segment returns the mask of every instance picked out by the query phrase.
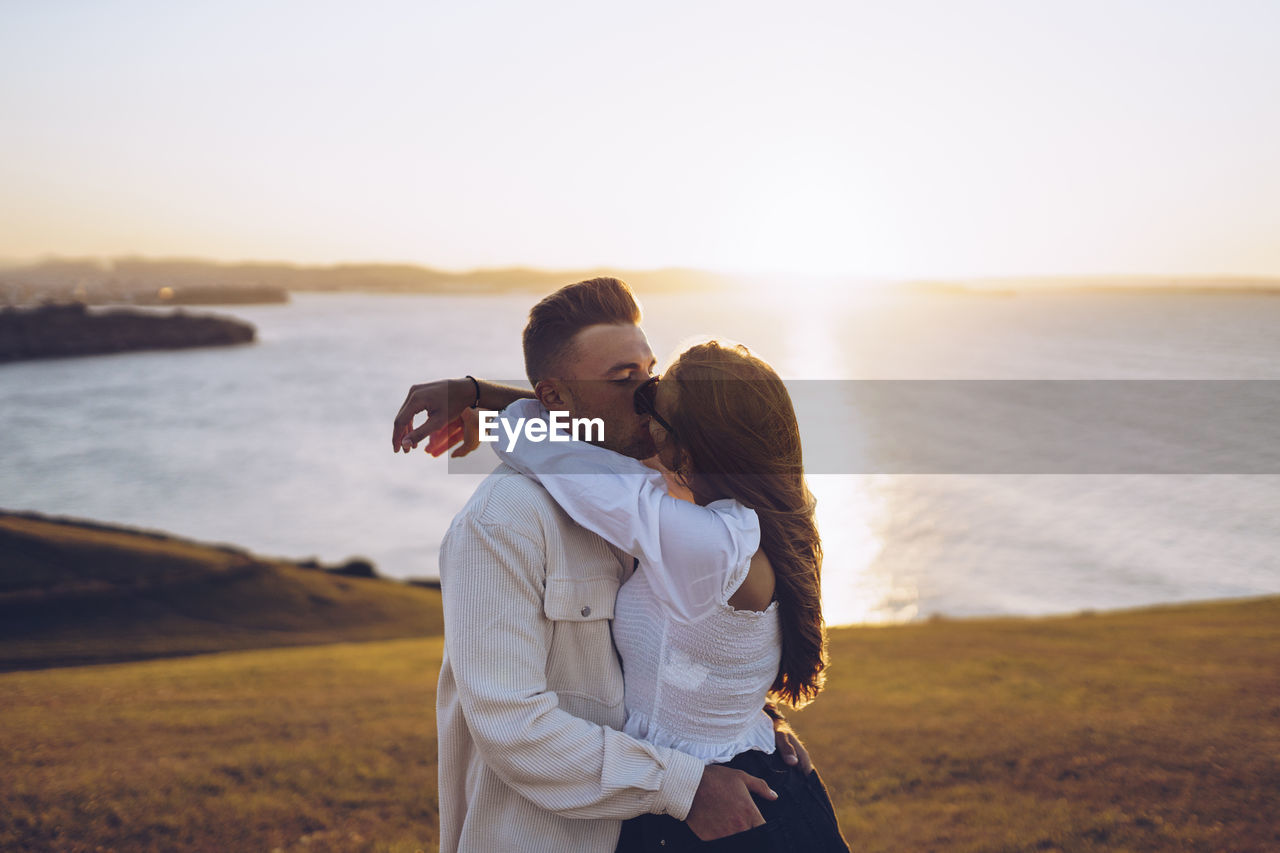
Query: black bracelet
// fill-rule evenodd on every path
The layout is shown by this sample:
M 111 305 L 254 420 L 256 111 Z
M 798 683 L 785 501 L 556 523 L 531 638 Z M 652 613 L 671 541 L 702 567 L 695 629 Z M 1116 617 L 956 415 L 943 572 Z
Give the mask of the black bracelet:
M 776 722 L 786 722 L 785 718 L 782 714 L 772 702 L 767 702 L 762 710 L 773 720 Z
M 480 386 L 478 381 L 472 375 L 466 375 L 465 378 L 469 379 L 473 383 L 475 395 L 474 401 L 470 406 L 471 409 L 475 409 L 479 408 L 480 400 Z

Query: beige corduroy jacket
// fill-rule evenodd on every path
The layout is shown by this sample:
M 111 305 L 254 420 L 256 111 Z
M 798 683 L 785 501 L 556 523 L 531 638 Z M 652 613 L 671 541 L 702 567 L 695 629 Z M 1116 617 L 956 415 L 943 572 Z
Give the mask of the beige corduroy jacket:
M 609 853 L 617 843 L 621 819 L 652 812 L 685 819 L 702 775 L 703 763 L 695 757 L 624 736 L 623 677 L 609 631 L 617 589 L 632 569 L 632 559 L 571 520 L 538 484 L 502 465 L 486 479 L 453 522 L 441 546 L 440 563 L 445 622 L 445 651 L 437 693 L 441 852 Z

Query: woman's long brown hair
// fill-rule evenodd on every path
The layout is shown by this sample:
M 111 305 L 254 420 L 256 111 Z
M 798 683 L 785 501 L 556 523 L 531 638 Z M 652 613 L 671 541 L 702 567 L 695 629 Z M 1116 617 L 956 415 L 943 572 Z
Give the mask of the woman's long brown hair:
M 782 640 L 781 664 L 770 693 L 796 708 L 810 702 L 822 688 L 827 658 L 820 592 L 821 545 L 814 518 L 815 501 L 805 482 L 799 429 L 789 394 L 774 370 L 742 345 L 726 346 L 712 340 L 684 351 L 662 377 L 677 384 L 676 410 L 667 415 L 674 429 L 679 473 L 698 495 L 714 499 L 729 497 L 756 511 L 761 527 L 761 546 L 773 566 Z

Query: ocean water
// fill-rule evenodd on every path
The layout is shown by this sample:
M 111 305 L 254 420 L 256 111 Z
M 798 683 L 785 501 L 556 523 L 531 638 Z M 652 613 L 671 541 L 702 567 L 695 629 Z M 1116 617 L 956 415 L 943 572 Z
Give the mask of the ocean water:
M 0 365 L 0 507 L 135 525 L 293 558 L 367 556 L 386 576 L 435 577 L 439 539 L 480 478 L 422 454 L 392 454 L 390 422 L 412 382 L 467 373 L 506 380 L 522 375 L 519 338 L 531 296 L 415 296 L 299 293 L 289 305 L 236 307 L 226 311 L 256 324 L 260 342 L 248 347 L 113 356 Z M 825 551 L 824 594 L 830 624 L 902 621 L 936 615 L 1043 614 L 1280 592 L 1280 475 L 1273 473 L 821 473 L 811 475 Z M 713 336 L 746 342 L 789 379 L 837 380 L 1116 379 L 1280 380 L 1280 296 L 1102 293 L 945 294 L 872 292 L 841 294 L 780 288 L 734 294 L 642 295 L 648 337 L 661 362 L 691 338 Z M 1250 471 L 1251 458 L 1223 458 L 1222 471 Z M 997 436 L 984 451 L 999 459 Z M 1248 444 L 1223 453 L 1254 454 Z

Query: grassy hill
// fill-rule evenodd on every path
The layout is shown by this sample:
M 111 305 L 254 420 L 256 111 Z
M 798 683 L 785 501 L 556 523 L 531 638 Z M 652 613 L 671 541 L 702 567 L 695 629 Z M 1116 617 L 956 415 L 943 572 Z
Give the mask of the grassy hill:
M 441 631 L 439 592 L 381 579 L 355 577 L 256 556 L 235 548 L 207 545 L 156 533 L 21 514 L 0 513 L 0 670 L 81 664 L 276 646 L 435 635 Z
M 826 779 L 853 850 L 867 851 L 1261 851 L 1280 849 L 1280 603 L 1280 597 L 1065 618 L 980 620 L 832 630 L 829 687 L 809 709 L 791 715 Z M 439 638 L 226 653 L 181 659 L 0 674 L 0 850 L 342 851 L 395 853 L 433 849 L 436 843 L 434 685 L 443 649 Z

